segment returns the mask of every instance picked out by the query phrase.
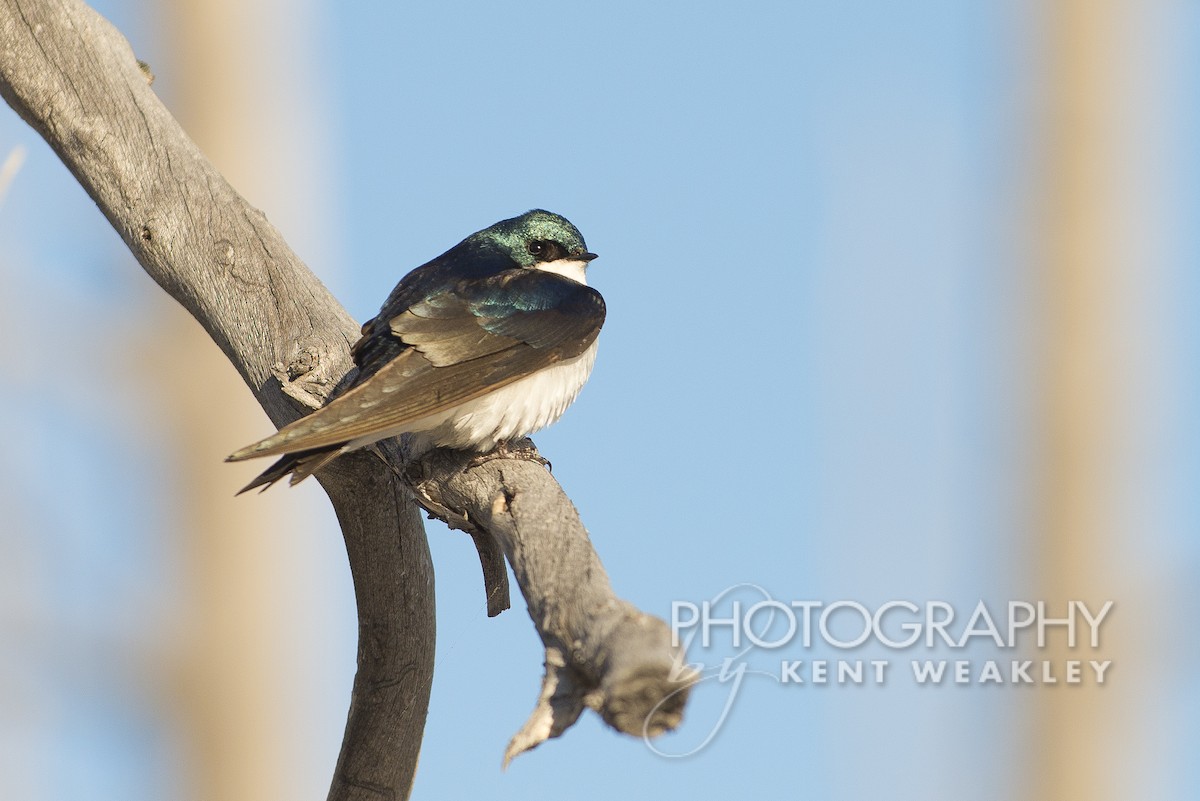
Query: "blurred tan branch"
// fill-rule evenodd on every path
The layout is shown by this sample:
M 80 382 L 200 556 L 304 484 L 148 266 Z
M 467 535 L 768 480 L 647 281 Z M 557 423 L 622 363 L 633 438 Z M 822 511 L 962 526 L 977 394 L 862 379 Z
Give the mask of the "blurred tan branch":
M 24 164 L 27 152 L 23 146 L 16 145 L 9 153 L 0 167 L 0 207 L 2 207 L 10 186 Z

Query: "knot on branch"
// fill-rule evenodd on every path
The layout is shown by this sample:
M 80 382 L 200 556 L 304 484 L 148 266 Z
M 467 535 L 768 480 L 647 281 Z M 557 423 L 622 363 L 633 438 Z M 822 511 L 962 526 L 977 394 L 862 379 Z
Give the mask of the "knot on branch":
M 298 348 L 286 365 L 277 362 L 272 368 L 272 374 L 279 383 L 282 393 L 300 404 L 303 410 L 311 411 L 322 407 L 334 391 L 338 383 L 330 374 L 336 360 L 322 357 L 322 352 L 317 346 L 306 345 Z M 344 374 L 339 374 L 339 378 L 344 379 Z

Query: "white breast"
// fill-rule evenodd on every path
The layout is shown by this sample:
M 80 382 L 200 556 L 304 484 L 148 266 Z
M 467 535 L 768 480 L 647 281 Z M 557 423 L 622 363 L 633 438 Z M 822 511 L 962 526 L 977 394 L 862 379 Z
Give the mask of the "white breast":
M 414 436 L 410 446 L 413 452 L 419 453 L 436 446 L 489 451 L 499 443 L 528 435 L 556 421 L 575 399 L 587 380 L 594 365 L 598 340 L 592 343 L 584 353 L 538 372 L 479 398 L 434 415 L 414 421 L 400 429 L 379 432 L 347 443 L 343 450 L 349 451 L 386 437 L 409 433 Z
M 535 269 L 556 274 L 586 285 L 586 274 L 587 262 L 576 259 L 559 259 L 548 262 L 542 262 L 535 265 Z

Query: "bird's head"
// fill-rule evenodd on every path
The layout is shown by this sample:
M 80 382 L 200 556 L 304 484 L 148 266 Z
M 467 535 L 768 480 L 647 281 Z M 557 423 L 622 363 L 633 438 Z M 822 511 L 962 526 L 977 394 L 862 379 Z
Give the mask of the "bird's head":
M 500 249 L 521 267 L 555 273 L 585 284 L 586 268 L 589 262 L 598 256 L 588 251 L 582 235 L 575 226 L 562 216 L 543 210 L 535 209 L 513 218 L 501 221 L 471 236 Z

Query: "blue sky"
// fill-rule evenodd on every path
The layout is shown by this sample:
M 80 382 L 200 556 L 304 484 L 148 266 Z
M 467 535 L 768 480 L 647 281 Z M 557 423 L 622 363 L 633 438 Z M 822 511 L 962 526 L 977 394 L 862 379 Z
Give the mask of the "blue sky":
M 1046 311 L 1036 259 L 1045 57 L 1036 3 L 604 3 L 433 4 L 303 4 L 283 27 L 259 32 L 271 73 L 295 74 L 297 86 L 279 108 L 309 105 L 301 156 L 263 136 L 244 145 L 275 194 L 247 190 L 357 319 L 368 319 L 400 276 L 484 225 L 538 206 L 569 216 L 600 256 L 589 274 L 609 308 L 594 377 L 562 422 L 535 438 L 582 514 L 619 594 L 666 618 L 674 600 L 702 601 L 747 581 L 782 599 L 948 600 L 967 613 L 977 601 L 1035 598 L 1040 318 Z M 164 539 L 173 497 L 170 442 L 132 435 L 170 412 L 107 378 L 150 356 L 140 344 L 166 299 L 146 281 L 70 176 L 12 113 L 0 114 L 0 152 L 21 143 L 29 153 L 0 208 L 0 326 L 14 343 L 15 387 L 0 408 L 23 421 L 0 460 L 9 529 L 0 541 L 11 589 L 0 599 L 0 697 L 23 702 L 0 716 L 0 759 L 14 762 L 9 797 L 156 798 L 185 793 L 188 757 L 160 697 L 140 680 L 135 655 L 170 632 L 185 552 Z M 487 620 L 469 539 L 430 524 L 438 590 L 438 665 L 415 798 L 520 798 L 569 785 L 572 800 L 625 797 L 1008 798 L 1024 794 L 1023 750 L 1043 688 L 788 687 L 750 676 L 710 744 L 687 759 L 665 759 L 586 715 L 573 730 L 498 771 L 505 743 L 534 705 L 541 651 L 520 599 L 510 613 Z M 1100 593 L 1118 600 L 1123 631 L 1152 631 L 1118 668 L 1125 727 L 1146 745 L 1095 759 L 1112 784 L 1151 798 L 1182 798 L 1194 779 L 1181 756 L 1195 750 L 1197 692 L 1166 664 L 1197 654 L 1170 633 L 1194 615 L 1197 559 L 1197 233 L 1197 11 L 1189 3 L 1150 3 L 1120 30 L 1130 83 L 1113 103 L 1138 98 L 1119 153 L 1123 272 L 1130 288 L 1111 316 L 1122 366 L 1115 536 L 1098 544 L 1117 564 L 1101 576 Z M 296 557 L 262 576 L 309 613 L 289 637 L 300 670 L 282 746 L 300 776 L 290 791 L 322 798 L 335 760 L 354 662 L 353 601 L 335 524 L 314 485 L 289 490 L 308 511 L 306 532 L 213 532 L 289 543 Z M 129 1 L 102 7 L 152 64 L 173 64 L 155 27 L 170 15 Z M 709 681 L 696 691 L 683 730 L 659 746 L 689 751 L 717 724 L 728 690 Z M 80 353 L 80 329 L 113 337 L 100 354 Z M 164 66 L 155 85 L 170 107 L 182 79 Z M 52 768 L 54 787 L 27 788 L 20 780 Z M 263 198 L 309 195 L 305 212 Z M 211 460 L 246 443 L 214 437 Z

